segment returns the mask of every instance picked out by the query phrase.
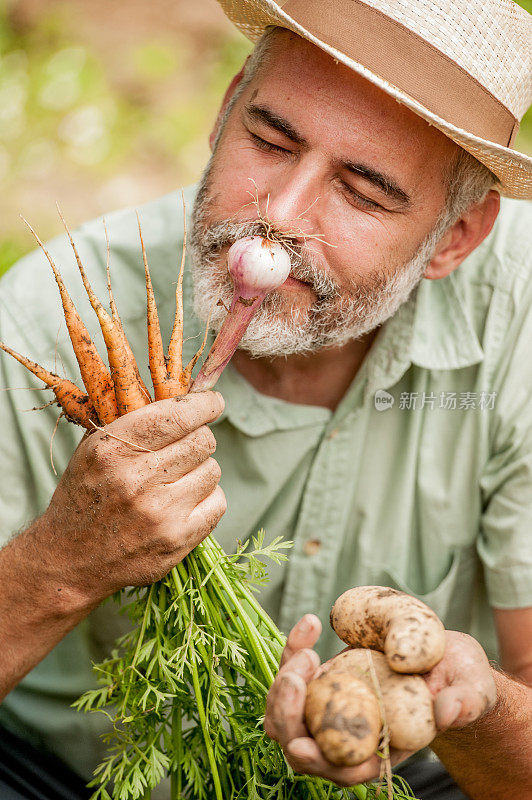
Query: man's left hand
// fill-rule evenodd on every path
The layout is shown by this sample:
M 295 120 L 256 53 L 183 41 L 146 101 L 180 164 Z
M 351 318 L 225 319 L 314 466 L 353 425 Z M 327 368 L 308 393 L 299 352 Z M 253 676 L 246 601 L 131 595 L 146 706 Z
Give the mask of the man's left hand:
M 312 649 L 321 634 L 321 623 L 316 616 L 307 613 L 294 627 L 288 637 L 279 672 L 268 694 L 264 726 L 267 734 L 281 744 L 288 762 L 296 772 L 317 775 L 343 786 L 348 786 L 379 778 L 383 759 L 376 755 L 356 767 L 339 767 L 327 761 L 314 739 L 309 736 L 304 721 L 304 713 L 307 684 L 328 666 L 321 664 L 317 653 Z M 441 732 L 451 729 L 463 728 L 483 716 L 496 702 L 496 690 L 491 668 L 482 647 L 471 637 L 459 632 L 447 631 L 447 646 L 442 660 L 424 677 L 434 698 L 434 712 L 437 729 Z M 392 767 L 413 753 L 391 749 L 390 754 Z

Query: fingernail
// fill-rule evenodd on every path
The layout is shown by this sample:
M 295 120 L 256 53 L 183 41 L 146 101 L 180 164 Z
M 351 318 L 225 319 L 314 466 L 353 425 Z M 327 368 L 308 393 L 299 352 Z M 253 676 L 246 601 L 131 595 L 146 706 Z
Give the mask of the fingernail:
M 303 739 L 297 740 L 290 742 L 289 749 L 292 755 L 300 759 L 305 760 L 309 760 L 313 759 L 314 755 L 312 744 Z
M 461 715 L 462 705 L 459 699 L 448 700 L 444 703 L 438 703 L 438 698 L 436 698 L 435 713 L 438 729 L 445 731 L 452 727 L 453 725 Z
M 452 705 L 452 708 L 449 715 L 449 725 L 452 725 L 459 717 L 461 713 L 462 708 L 462 704 L 459 700 L 455 700 Z
M 311 631 L 311 627 L 310 623 L 307 617 L 303 617 L 300 621 L 298 626 L 299 630 L 299 632 L 305 634 Z

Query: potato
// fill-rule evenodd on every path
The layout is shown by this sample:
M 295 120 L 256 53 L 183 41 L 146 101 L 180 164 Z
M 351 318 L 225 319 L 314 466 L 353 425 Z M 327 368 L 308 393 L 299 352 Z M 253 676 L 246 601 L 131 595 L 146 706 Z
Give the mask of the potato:
M 305 711 L 305 720 L 309 731 L 328 760 L 336 765 L 353 766 L 361 763 L 371 756 L 377 750 L 381 727 L 381 720 L 378 701 L 375 695 L 365 682 L 347 672 L 339 670 L 322 674 L 311 682 L 308 687 Z
M 350 649 L 336 656 L 329 664 L 328 675 L 339 674 L 345 675 L 346 671 L 362 680 L 375 692 L 375 683 L 371 673 L 370 662 L 371 658 L 380 690 L 384 715 L 390 735 L 390 745 L 398 749 L 416 751 L 428 745 L 435 737 L 437 733 L 434 718 L 432 696 L 423 678 L 418 675 L 398 674 L 391 670 L 384 655 L 380 652 L 368 649 Z
M 445 647 L 445 629 L 436 614 L 427 606 L 417 599 L 394 589 L 378 586 L 362 586 L 345 591 L 336 601 L 330 615 L 331 625 L 339 637 L 349 646 L 373 648 L 385 653 L 389 665 L 396 673 L 424 673 L 433 668 L 442 658 Z

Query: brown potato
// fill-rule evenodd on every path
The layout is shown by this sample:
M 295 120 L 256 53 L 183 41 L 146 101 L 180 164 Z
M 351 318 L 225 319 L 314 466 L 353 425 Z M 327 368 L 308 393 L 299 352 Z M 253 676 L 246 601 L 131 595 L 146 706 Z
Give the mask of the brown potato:
M 432 696 L 423 678 L 418 675 L 398 674 L 391 670 L 384 655 L 378 651 L 366 649 L 353 649 L 341 653 L 329 662 L 327 674 L 332 675 L 349 673 L 364 681 L 376 693 L 375 680 L 371 673 L 370 660 L 371 658 L 382 699 L 382 709 L 389 733 L 391 746 L 401 750 L 417 751 L 428 745 L 435 737 L 437 733 L 434 718 Z
M 389 665 L 396 673 L 424 673 L 433 668 L 442 658 L 445 647 L 445 628 L 435 613 L 418 599 L 393 589 L 379 586 L 362 586 L 345 591 L 336 601 L 330 615 L 331 625 L 339 637 L 349 646 L 372 648 L 385 653 Z
M 371 756 L 377 749 L 381 730 L 381 721 L 378 700 L 366 683 L 347 672 L 334 671 L 322 674 L 311 682 L 308 687 L 305 711 L 305 720 L 309 731 L 328 760 L 335 765 L 353 766 L 361 763 Z

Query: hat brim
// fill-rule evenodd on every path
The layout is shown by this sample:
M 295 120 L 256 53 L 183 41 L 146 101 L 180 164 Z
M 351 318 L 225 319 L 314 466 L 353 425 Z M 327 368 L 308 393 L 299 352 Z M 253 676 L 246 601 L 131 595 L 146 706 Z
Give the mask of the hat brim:
M 273 0 L 217 0 L 230 20 L 249 40 L 256 41 L 268 26 L 278 26 L 290 30 L 309 41 L 372 83 L 435 127 L 491 170 L 499 182 L 498 188 L 503 195 L 519 199 L 532 199 L 532 158 L 518 151 L 478 137 L 463 129 L 459 128 L 433 113 L 413 98 L 359 63 L 312 34 L 280 8 Z

